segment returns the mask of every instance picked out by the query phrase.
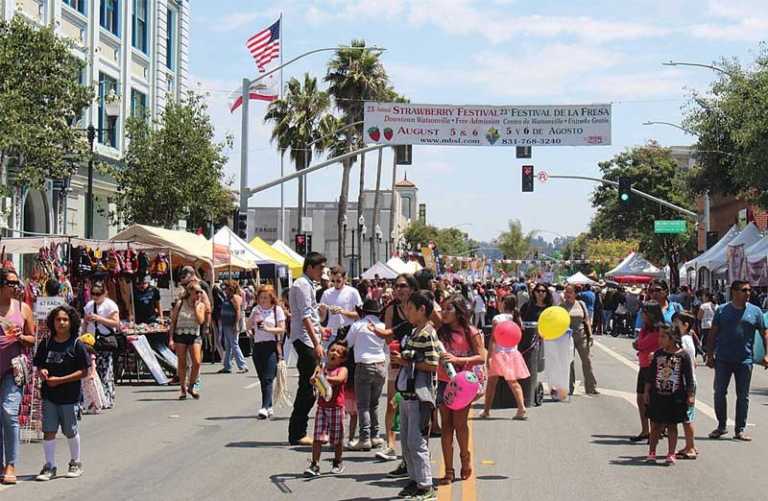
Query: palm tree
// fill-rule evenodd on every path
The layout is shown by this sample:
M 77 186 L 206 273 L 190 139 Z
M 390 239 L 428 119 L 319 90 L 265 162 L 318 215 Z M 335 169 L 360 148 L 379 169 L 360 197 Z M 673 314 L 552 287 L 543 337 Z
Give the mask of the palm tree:
M 302 82 L 292 77 L 288 82 L 284 98 L 271 102 L 264 117 L 265 122 L 273 122 L 271 140 L 276 141 L 281 154 L 285 154 L 286 150 L 290 150 L 290 157 L 294 164 L 297 171 L 303 170 L 310 164 L 312 157 L 312 148 L 306 146 L 321 137 L 320 126 L 320 121 L 330 107 L 330 99 L 328 93 L 318 89 L 317 80 L 306 72 Z M 304 178 L 300 176 L 298 187 L 298 212 L 297 229 L 301 230 L 301 221 L 304 211 L 304 199 L 303 194 Z M 316 146 L 317 152 L 322 149 Z
M 328 91 L 334 98 L 336 106 L 343 114 L 347 124 L 363 121 L 364 100 L 377 100 L 384 96 L 387 90 L 388 78 L 385 70 L 379 59 L 380 53 L 375 51 L 358 49 L 366 47 L 365 40 L 353 40 L 350 45 L 354 49 L 344 48 L 339 49 L 329 63 L 325 80 L 329 85 Z M 349 173 L 346 171 L 346 183 L 343 175 L 342 184 L 342 191 L 340 195 L 338 220 L 340 225 L 346 214 L 346 207 L 348 199 Z M 358 211 L 362 215 L 362 198 L 364 186 L 365 156 L 361 156 L 360 184 L 358 199 Z M 348 146 L 360 148 L 364 146 L 363 128 L 361 124 L 356 130 L 356 139 Z M 351 168 L 352 163 L 345 164 L 345 169 Z M 340 237 L 339 249 L 343 250 Z M 339 228 L 340 235 L 343 230 Z

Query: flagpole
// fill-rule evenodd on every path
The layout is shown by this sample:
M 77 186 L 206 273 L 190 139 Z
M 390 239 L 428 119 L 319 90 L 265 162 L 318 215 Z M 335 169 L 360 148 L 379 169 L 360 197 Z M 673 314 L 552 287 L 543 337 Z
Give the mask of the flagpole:
M 281 42 L 280 45 L 280 85 L 279 94 L 281 101 L 283 98 L 283 59 L 285 36 L 283 28 L 282 19 L 283 16 L 281 11 L 279 22 L 279 26 Z M 280 184 L 280 205 L 279 224 L 280 226 L 279 239 L 285 243 L 285 225 L 284 221 L 285 217 L 284 190 L 284 184 Z M 284 151 L 280 151 L 280 176 L 284 177 Z

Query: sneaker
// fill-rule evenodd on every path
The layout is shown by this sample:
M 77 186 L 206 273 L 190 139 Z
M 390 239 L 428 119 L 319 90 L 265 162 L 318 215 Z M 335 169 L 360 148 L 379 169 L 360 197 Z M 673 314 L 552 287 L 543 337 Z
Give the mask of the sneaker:
M 267 414 L 268 418 L 272 418 L 274 413 L 273 412 L 273 408 L 268 408 L 267 410 Z
M 407 468 L 405 463 L 401 461 L 397 468 L 387 474 L 387 477 L 392 478 L 404 478 L 408 477 L 408 473 Z
M 392 461 L 397 460 L 398 457 L 395 450 L 390 447 L 386 447 L 386 448 L 376 453 L 376 457 L 383 460 L 388 461 Z
M 229 369 L 225 369 L 223 368 L 218 371 L 217 370 L 217 374 L 230 374 L 231 372 L 231 370 Z
M 380 447 L 386 443 L 385 439 L 378 437 L 376 437 L 371 440 L 372 448 L 376 448 Z
M 257 415 L 257 419 L 262 419 L 260 420 L 267 419 L 268 415 L 268 413 L 266 409 L 262 408 L 263 409 L 260 409 Z
M 330 469 L 330 474 L 335 475 L 340 474 L 344 472 L 344 468 L 343 463 L 334 463 L 331 470 Z
M 249 372 L 249 370 L 246 366 L 245 368 L 239 369 L 237 371 L 238 374 L 244 374 Z
M 56 467 L 46 463 L 40 473 L 36 478 L 37 481 L 48 481 L 56 477 L 57 471 Z
M 346 450 L 356 450 L 356 448 L 359 442 L 358 440 L 350 440 L 346 442 L 345 447 Z
M 314 463 L 312 463 L 304 472 L 304 476 L 307 477 L 319 477 L 320 475 L 320 469 L 318 464 Z
M 418 501 L 432 501 L 437 500 L 437 491 L 432 487 L 427 488 L 418 488 L 412 495 L 407 497 L 407 499 Z
M 405 488 L 401 490 L 398 494 L 399 497 L 404 498 L 408 498 L 413 495 L 418 491 L 418 484 L 414 481 L 410 481 Z
M 647 463 L 655 463 L 657 459 L 656 454 L 653 452 L 652 452 L 647 455 L 646 460 Z
M 348 445 L 350 445 L 349 449 L 353 451 L 370 451 L 372 447 L 372 443 L 371 440 L 367 440 L 363 441 L 357 441 Z
M 81 462 L 70 461 L 67 472 L 65 476 L 67 478 L 77 478 L 81 476 L 83 472 L 82 466 Z

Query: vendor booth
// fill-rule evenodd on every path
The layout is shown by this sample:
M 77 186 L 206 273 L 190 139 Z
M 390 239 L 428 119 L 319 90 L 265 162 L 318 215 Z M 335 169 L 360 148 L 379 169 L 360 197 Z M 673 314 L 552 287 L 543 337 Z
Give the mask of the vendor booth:
M 620 283 L 646 283 L 656 279 L 664 278 L 665 275 L 663 271 L 648 261 L 638 253 L 632 252 L 614 268 L 605 274 L 605 277 Z
M 250 241 L 249 245 L 257 252 L 276 262 L 280 263 L 289 269 L 292 278 L 297 278 L 301 276 L 303 272 L 303 259 L 301 263 L 292 257 L 274 248 L 258 236 L 256 236 Z
M 363 273 L 361 278 L 369 280 L 373 280 L 377 278 L 382 279 L 391 280 L 397 277 L 398 273 L 382 262 L 378 262 Z
M 571 276 L 566 279 L 566 283 L 573 285 L 596 285 L 597 283 L 589 278 L 581 272 L 578 272 Z
M 287 255 L 300 264 L 303 265 L 304 261 L 304 257 L 299 254 L 295 251 L 287 244 L 281 240 L 277 240 L 270 246 L 273 248 L 282 253 Z
M 696 259 L 697 279 L 699 287 L 712 288 L 718 280 L 722 282 L 731 281 L 728 275 L 728 266 L 729 260 L 735 274 L 746 274 L 741 268 L 746 264 L 744 250 L 761 239 L 760 233 L 754 223 L 750 223 L 725 245 L 718 248 L 716 252 L 709 252 Z
M 214 236 L 212 240 L 217 248 L 222 247 L 226 256 L 216 258 L 216 269 L 220 272 L 231 272 L 257 268 L 260 279 L 275 286 L 276 290 L 279 292 L 282 279 L 289 281 L 288 266 L 282 261 L 254 247 L 241 238 L 228 227 L 224 225 Z

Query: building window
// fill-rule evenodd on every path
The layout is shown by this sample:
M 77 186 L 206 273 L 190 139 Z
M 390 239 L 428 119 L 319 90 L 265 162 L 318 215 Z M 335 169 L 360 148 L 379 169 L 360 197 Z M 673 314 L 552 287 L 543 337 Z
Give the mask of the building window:
M 85 15 L 86 11 L 86 0 L 63 0 L 63 3 L 69 6 L 73 9 L 84 15 Z
M 147 111 L 146 108 L 147 98 L 145 94 L 132 88 L 131 95 L 131 116 L 135 118 L 146 119 L 146 115 Z
M 166 35 L 166 66 L 170 69 L 174 70 L 176 61 L 176 46 L 177 30 L 176 26 L 177 20 L 177 14 L 175 10 L 168 8 L 166 19 L 167 24 Z
M 147 27 L 148 0 L 133 0 L 133 46 L 146 54 L 148 53 L 147 46 Z
M 102 0 L 100 12 L 100 25 L 115 35 L 119 37 L 119 0 Z
M 104 144 L 117 149 L 117 126 L 118 116 L 111 116 L 107 115 L 105 104 L 105 97 L 113 90 L 116 94 L 118 89 L 117 80 L 103 73 L 99 73 L 99 103 L 98 132 L 97 136 L 99 144 Z

